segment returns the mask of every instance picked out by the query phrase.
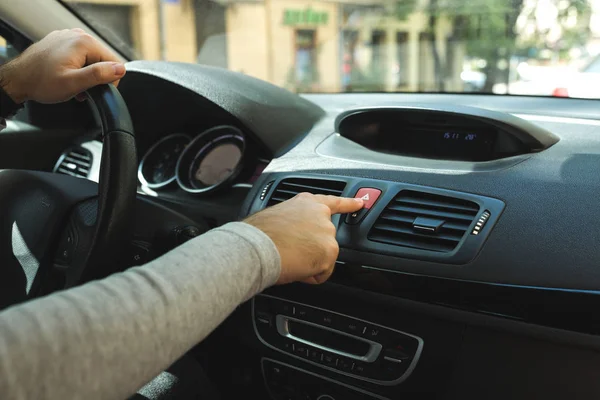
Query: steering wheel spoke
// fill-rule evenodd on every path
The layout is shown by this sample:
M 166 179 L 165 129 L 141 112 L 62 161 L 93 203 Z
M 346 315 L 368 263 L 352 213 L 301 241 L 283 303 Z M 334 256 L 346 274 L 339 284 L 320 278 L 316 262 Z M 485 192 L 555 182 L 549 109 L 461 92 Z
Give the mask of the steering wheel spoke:
M 124 100 L 113 85 L 101 85 L 88 91 L 102 129 L 103 149 L 99 183 L 69 176 L 42 172 L 14 170 L 0 171 L 0 209 L 4 215 L 0 219 L 0 250 L 0 261 L 3 267 L 3 276 L 0 280 L 0 308 L 23 300 L 39 293 L 46 293 L 42 280 L 49 274 L 44 270 L 49 265 L 64 273 L 67 287 L 111 273 L 100 268 L 111 265 L 129 239 L 137 186 L 137 154 L 132 122 Z

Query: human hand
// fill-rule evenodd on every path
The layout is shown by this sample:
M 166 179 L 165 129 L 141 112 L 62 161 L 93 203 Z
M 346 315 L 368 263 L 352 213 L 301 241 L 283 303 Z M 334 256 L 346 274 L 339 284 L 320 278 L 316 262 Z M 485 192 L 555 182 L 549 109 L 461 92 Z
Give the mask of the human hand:
M 40 41 L 32 45 L 18 57 L 0 68 L 0 84 L 7 94 L 17 103 L 31 100 L 43 103 L 56 103 L 66 101 L 76 96 L 90 88 L 102 84 L 113 83 L 117 85 L 119 81 L 125 74 L 125 67 L 113 53 L 91 36 L 80 29 L 53 31 Z
M 298 281 L 313 284 L 319 284 L 324 282 L 332 275 L 339 251 L 339 246 L 336 240 L 336 229 L 331 220 L 331 215 L 339 213 L 350 213 L 360 210 L 363 206 L 363 199 L 344 198 L 306 193 L 302 193 L 289 200 L 264 210 L 247 218 L 244 222 L 259 228 L 271 238 L 278 249 L 281 259 L 281 274 L 276 284 L 283 284 Z

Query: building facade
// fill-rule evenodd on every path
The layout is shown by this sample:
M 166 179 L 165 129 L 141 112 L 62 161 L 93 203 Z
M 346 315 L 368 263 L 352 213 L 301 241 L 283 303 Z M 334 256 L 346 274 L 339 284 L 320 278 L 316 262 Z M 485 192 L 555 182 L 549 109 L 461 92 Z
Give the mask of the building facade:
M 253 76 L 294 91 L 327 92 L 352 91 L 423 91 L 436 90 L 432 46 L 436 46 L 438 56 L 444 58 L 448 52 L 448 36 L 452 28 L 450 23 L 437 23 L 436 44 L 431 39 L 426 15 L 414 11 L 400 19 L 390 5 L 398 3 L 380 0 L 350 0 L 328 1 L 288 0 L 69 0 L 86 19 L 97 21 L 105 36 L 122 41 L 133 50 L 136 58 L 202 63 L 226 68 Z M 445 90 L 462 90 L 460 78 L 461 65 L 452 66 L 445 79 Z M 461 43 L 454 43 L 453 53 L 460 52 Z M 462 56 L 455 57 L 457 64 L 462 62 Z

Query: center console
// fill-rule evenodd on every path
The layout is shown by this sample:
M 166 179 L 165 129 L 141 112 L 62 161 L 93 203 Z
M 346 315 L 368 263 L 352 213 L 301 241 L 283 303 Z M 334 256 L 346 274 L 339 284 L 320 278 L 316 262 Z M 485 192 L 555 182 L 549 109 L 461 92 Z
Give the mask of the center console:
M 261 341 L 267 346 L 304 362 L 331 372 L 335 375 L 344 375 L 361 381 L 388 386 L 396 385 L 402 382 L 411 374 L 418 362 L 423 349 L 424 343 L 420 337 L 366 321 L 331 311 L 266 295 L 259 295 L 253 299 L 253 318 L 255 331 Z

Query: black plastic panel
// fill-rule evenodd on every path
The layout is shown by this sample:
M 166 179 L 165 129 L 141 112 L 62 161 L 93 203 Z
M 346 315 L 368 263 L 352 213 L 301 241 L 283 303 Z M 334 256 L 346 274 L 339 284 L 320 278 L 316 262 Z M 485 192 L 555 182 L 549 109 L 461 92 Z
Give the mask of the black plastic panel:
M 377 399 L 384 400 L 385 398 L 323 377 L 313 373 L 289 365 L 275 360 L 263 358 L 261 361 L 264 379 L 268 390 L 273 400 L 288 400 L 292 399 L 301 400 L 354 400 Z
M 146 85 L 147 80 L 159 83 L 169 82 L 170 93 L 161 93 L 166 101 L 183 98 L 178 93 L 190 91 L 214 104 L 235 118 L 260 139 L 273 156 L 283 155 L 308 133 L 315 123 L 323 117 L 324 111 L 314 104 L 284 89 L 246 75 L 210 66 L 169 62 L 135 61 L 127 64 L 128 73 L 119 87 L 129 93 L 123 94 L 126 98 L 130 96 L 142 102 L 151 100 L 140 99 L 136 93 L 143 86 L 155 88 L 154 84 Z M 196 115 L 197 118 L 205 118 L 207 115 Z M 157 94 L 150 94 L 151 98 Z
M 384 271 L 383 269 L 349 263 L 339 263 L 331 281 L 348 286 L 426 303 L 433 304 L 545 326 L 584 333 L 600 335 L 600 315 L 597 310 L 600 309 L 600 292 L 552 289 L 539 287 L 526 287 L 510 285 L 493 284 L 447 279 Z

